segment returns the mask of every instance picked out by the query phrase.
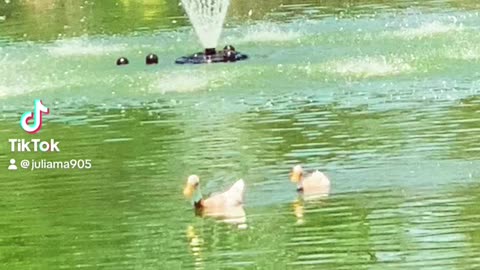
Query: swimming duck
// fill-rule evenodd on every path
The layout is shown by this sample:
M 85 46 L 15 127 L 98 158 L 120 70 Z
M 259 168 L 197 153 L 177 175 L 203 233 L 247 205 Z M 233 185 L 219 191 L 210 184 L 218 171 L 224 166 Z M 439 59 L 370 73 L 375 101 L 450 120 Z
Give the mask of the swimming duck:
M 317 170 L 309 174 L 305 174 L 301 165 L 297 165 L 293 167 L 291 175 L 291 181 L 297 184 L 297 191 L 302 194 L 306 197 L 321 197 L 328 196 L 330 189 L 330 181 L 326 175 L 321 172 Z
M 245 213 L 243 209 L 243 201 L 245 185 L 244 181 L 241 179 L 237 181 L 227 190 L 221 193 L 215 194 L 206 199 L 203 198 L 200 187 L 200 178 L 196 175 L 192 175 L 188 177 L 183 193 L 186 198 L 190 199 L 197 213 L 204 215 L 219 217 L 230 223 L 238 223 L 245 222 Z

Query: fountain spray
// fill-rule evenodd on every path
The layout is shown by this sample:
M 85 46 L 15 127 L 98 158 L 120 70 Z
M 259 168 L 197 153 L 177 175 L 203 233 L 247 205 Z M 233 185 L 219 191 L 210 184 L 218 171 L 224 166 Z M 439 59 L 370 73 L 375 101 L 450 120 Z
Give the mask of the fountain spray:
M 226 46 L 221 52 L 217 52 L 216 48 L 223 28 L 223 24 L 226 16 L 230 1 L 231 0 L 181 0 L 183 6 L 187 14 L 204 49 L 204 51 L 192 55 L 179 58 L 176 61 L 177 64 L 196 64 L 207 63 L 230 62 L 247 59 L 249 56 L 237 52 L 234 47 L 230 45 Z

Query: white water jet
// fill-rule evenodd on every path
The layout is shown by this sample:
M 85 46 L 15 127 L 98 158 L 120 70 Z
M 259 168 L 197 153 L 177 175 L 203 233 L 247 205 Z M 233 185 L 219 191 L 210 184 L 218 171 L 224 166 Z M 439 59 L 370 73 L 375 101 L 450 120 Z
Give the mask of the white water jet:
M 190 20 L 201 43 L 205 49 L 216 48 L 222 31 L 223 25 L 230 1 L 231 0 L 181 0 L 183 6 Z

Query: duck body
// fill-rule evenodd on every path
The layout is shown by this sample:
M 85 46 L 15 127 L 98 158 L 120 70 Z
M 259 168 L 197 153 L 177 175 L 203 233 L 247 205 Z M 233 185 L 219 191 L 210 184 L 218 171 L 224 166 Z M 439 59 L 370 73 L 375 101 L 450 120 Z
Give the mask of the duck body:
M 330 192 L 330 186 L 331 186 L 329 178 L 323 173 L 317 170 L 309 174 L 304 173 L 303 169 L 299 164 L 293 168 L 291 175 L 291 181 L 297 184 L 297 191 L 305 197 L 321 197 L 328 196 Z
M 204 200 L 204 207 L 230 207 L 237 206 L 243 204 L 243 200 L 245 185 L 244 180 L 240 179 L 234 183 L 231 187 L 222 193 L 214 194 L 210 197 Z
M 319 171 L 316 171 L 308 175 L 303 178 L 299 186 L 297 186 L 297 190 L 305 196 L 312 196 L 317 195 L 322 196 L 327 196 L 330 192 L 330 181 L 327 176 L 323 173 Z
M 198 177 L 192 175 L 187 182 L 187 185 L 184 190 L 185 196 L 191 197 L 192 203 L 195 209 L 196 213 L 202 216 L 209 216 L 221 219 L 229 223 L 245 223 L 246 219 L 246 215 L 243 206 L 245 186 L 245 182 L 241 179 L 235 182 L 230 188 L 223 192 L 215 194 L 205 199 L 203 197 L 200 190 Z

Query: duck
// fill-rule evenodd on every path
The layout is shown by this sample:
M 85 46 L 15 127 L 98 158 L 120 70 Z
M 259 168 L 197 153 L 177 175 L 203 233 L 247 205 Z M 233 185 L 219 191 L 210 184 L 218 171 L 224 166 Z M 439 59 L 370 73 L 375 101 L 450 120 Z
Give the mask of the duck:
M 328 177 L 323 173 L 317 170 L 313 172 L 308 174 L 304 173 L 304 171 L 301 165 L 295 165 L 292 170 L 290 179 L 293 183 L 297 184 L 297 192 L 301 193 L 305 197 L 325 197 L 329 195 L 330 191 L 330 181 Z
M 229 223 L 245 223 L 245 212 L 243 208 L 245 185 L 245 183 L 243 179 L 238 180 L 229 188 L 223 192 L 214 194 L 207 198 L 203 198 L 200 186 L 200 178 L 196 175 L 192 175 L 188 177 L 186 185 L 183 191 L 183 195 L 190 200 L 197 214 L 220 218 Z

